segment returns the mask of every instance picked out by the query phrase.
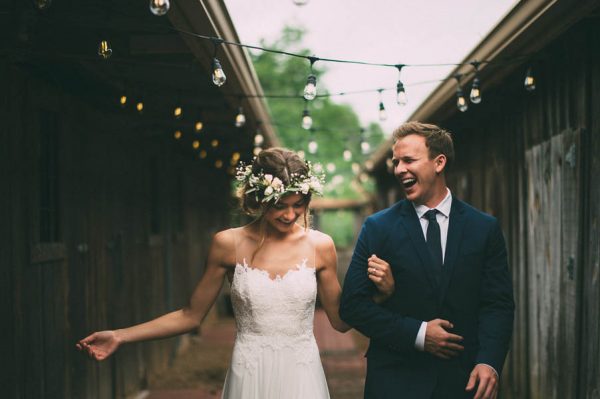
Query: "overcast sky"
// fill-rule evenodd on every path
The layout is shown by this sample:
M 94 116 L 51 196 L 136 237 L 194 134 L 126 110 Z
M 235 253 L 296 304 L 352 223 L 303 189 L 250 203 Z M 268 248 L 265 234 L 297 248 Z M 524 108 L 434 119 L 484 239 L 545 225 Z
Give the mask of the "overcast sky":
M 355 60 L 379 63 L 426 64 L 459 63 L 467 54 L 518 1 L 512 0 L 411 0 L 309 0 L 305 6 L 296 6 L 292 0 L 224 0 L 241 41 L 246 44 L 258 45 L 261 38 L 272 41 L 277 38 L 285 25 L 302 26 L 308 31 L 303 45 L 312 50 L 317 57 Z M 395 101 L 395 89 L 382 94 L 388 115 L 387 121 L 380 122 L 387 135 L 406 119 L 438 84 L 411 85 L 419 82 L 444 79 L 453 67 L 408 67 L 402 70 L 402 80 L 406 86 L 408 105 L 400 108 Z M 326 63 L 328 72 L 319 83 L 327 87 L 330 92 L 342 92 L 395 87 L 399 73 L 393 68 Z M 349 103 L 358 114 L 363 125 L 378 120 L 378 92 L 334 97 L 335 102 Z M 318 121 L 319 126 L 327 126 L 326 121 Z

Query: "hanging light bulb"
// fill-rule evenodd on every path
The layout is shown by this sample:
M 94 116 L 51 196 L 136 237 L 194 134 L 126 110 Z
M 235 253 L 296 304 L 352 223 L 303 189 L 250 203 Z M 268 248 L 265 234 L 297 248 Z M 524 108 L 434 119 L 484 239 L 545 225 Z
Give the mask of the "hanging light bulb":
M 192 145 L 194 149 L 198 149 L 200 146 L 200 141 L 198 140 L 194 140 L 192 143 Z
M 345 149 L 343 152 L 343 159 L 348 162 L 352 159 L 352 153 L 349 149 Z
M 480 88 L 480 82 L 478 77 L 475 77 L 473 81 L 471 90 L 470 95 L 470 101 L 475 104 L 479 104 L 482 100 Z
M 222 168 L 223 164 L 223 161 L 221 159 L 217 159 L 215 162 L 215 167 L 219 169 Z
M 254 138 L 254 142 L 255 146 L 260 146 L 262 145 L 264 141 L 264 136 L 260 133 L 258 131 Z
M 213 67 L 212 80 L 215 85 L 219 87 L 223 85 L 226 81 L 226 76 L 221 66 L 220 62 L 217 58 L 213 58 Z
M 466 99 L 464 96 L 462 89 L 459 87 L 457 90 L 456 95 L 457 99 L 456 103 L 457 107 L 460 112 L 466 112 L 468 108 L 468 104 Z
M 127 97 L 126 95 L 122 95 L 119 100 L 120 105 L 123 109 L 126 105 L 127 101 Z
M 312 74 L 310 74 L 307 79 L 307 81 L 306 86 L 305 86 L 303 95 L 305 99 L 309 101 L 313 100 L 316 96 L 317 92 L 316 85 L 316 76 Z
M 399 80 L 397 84 L 397 93 L 396 98 L 397 104 L 401 106 L 405 106 L 407 103 L 407 98 L 403 83 Z
M 401 73 L 402 69 L 404 66 L 403 64 L 400 64 L 396 65 L 396 69 L 397 68 L 399 73 L 397 85 L 396 90 L 396 101 L 398 105 L 403 106 L 407 104 L 407 98 L 404 86 L 401 80 Z
M 112 53 L 112 50 L 108 41 L 106 40 L 101 40 L 98 46 L 98 50 L 97 52 L 99 56 L 103 59 L 107 59 L 111 57 Z
M 308 143 L 308 150 L 310 154 L 314 154 L 317 152 L 318 148 L 318 144 L 314 139 L 310 139 L 312 140 Z
M 139 100 L 136 105 L 136 109 L 140 114 L 143 113 L 144 105 L 142 100 Z
M 38 10 L 43 11 L 47 9 L 51 6 L 52 2 L 52 0 L 34 0 L 34 4 Z
M 529 67 L 527 71 L 526 76 L 524 82 L 524 88 L 529 92 L 531 92 L 535 90 L 536 86 L 535 80 L 532 71 L 531 67 Z
M 176 106 L 174 109 L 173 114 L 176 119 L 180 119 L 181 118 L 183 114 L 182 111 L 182 107 L 180 106 Z
M 201 159 L 205 159 L 207 156 L 207 151 L 203 149 L 199 152 L 199 156 Z
M 382 95 L 383 89 L 378 89 L 379 97 L 379 120 L 381 121 L 385 121 L 387 118 L 387 113 L 385 109 L 385 107 L 382 100 Z M 361 131 L 362 133 L 362 128 Z
M 293 0 L 293 3 L 298 6 L 303 6 L 307 4 L 308 2 L 308 0 Z
M 385 107 L 382 101 L 380 101 L 379 106 L 379 120 L 383 122 L 384 121 L 387 119 L 387 113 L 385 109 Z
M 371 148 L 369 142 L 365 141 L 362 141 L 361 144 L 361 150 L 363 154 L 367 154 L 369 153 Z
M 246 121 L 246 118 L 243 111 L 243 107 L 240 106 L 238 110 L 238 113 L 235 118 L 235 126 L 239 128 L 245 125 Z
M 253 153 L 256 157 L 257 156 L 262 152 L 262 147 L 258 146 L 254 148 Z
M 201 121 L 197 121 L 195 124 L 195 130 L 196 132 L 200 132 L 203 128 L 203 123 Z
M 182 135 L 182 132 L 180 130 L 176 130 L 173 135 L 176 140 L 177 140 L 181 139 Z
M 482 100 L 480 86 L 480 81 L 478 75 L 478 70 L 480 63 L 481 62 L 475 61 L 474 61 L 470 63 L 474 67 L 475 71 L 475 76 L 473 80 L 471 89 L 470 94 L 470 100 L 473 104 L 477 104 L 481 103 Z
M 232 155 L 231 160 L 237 163 L 237 160 L 238 162 L 241 156 L 241 154 L 239 152 L 235 151 Z
M 312 126 L 313 122 L 313 120 L 309 113 L 308 109 L 304 109 L 303 113 L 302 122 L 302 128 L 306 130 L 310 130 Z
M 162 16 L 166 14 L 169 10 L 170 8 L 170 1 L 168 0 L 150 0 L 149 6 L 150 10 L 154 15 L 158 16 Z
M 213 139 L 211 142 L 211 146 L 214 148 L 218 147 L 219 145 L 219 140 L 217 139 Z

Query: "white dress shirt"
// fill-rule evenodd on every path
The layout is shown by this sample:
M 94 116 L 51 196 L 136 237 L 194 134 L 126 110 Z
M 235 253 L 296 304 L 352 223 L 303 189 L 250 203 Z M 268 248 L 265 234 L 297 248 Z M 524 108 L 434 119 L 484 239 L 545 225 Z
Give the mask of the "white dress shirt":
M 437 209 L 436 219 L 439 225 L 441 237 L 440 238 L 442 249 L 442 260 L 445 261 L 445 252 L 447 240 L 449 221 L 452 199 L 451 191 L 447 188 L 447 193 L 443 200 L 438 205 L 433 208 L 430 208 L 424 205 L 416 205 L 412 202 L 420 222 L 423 232 L 425 240 L 426 238 L 428 225 L 429 223 L 428 219 L 424 217 L 425 213 L 431 209 Z M 424 351 L 424 347 L 427 323 L 425 320 L 421 325 L 418 332 L 415 343 L 415 347 L 420 351 Z

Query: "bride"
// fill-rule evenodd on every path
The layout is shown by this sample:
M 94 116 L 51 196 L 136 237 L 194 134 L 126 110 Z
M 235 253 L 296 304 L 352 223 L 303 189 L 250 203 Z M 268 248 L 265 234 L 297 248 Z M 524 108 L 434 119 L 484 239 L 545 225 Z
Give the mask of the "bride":
M 295 153 L 287 149 L 273 148 L 261 152 L 251 165 L 239 167 L 237 176 L 242 209 L 257 218 L 254 222 L 244 226 L 219 232 L 214 236 L 209 252 L 205 272 L 192 295 L 188 306 L 145 323 L 117 330 L 96 332 L 78 342 L 76 347 L 98 361 L 108 358 L 121 344 L 173 336 L 197 329 L 215 301 L 225 278 L 229 281 L 237 331 L 231 364 L 223 389 L 223 399 L 330 398 L 313 331 L 313 317 L 317 294 L 333 328 L 344 333 L 351 328 L 340 319 L 338 312 L 341 291 L 336 272 L 337 257 L 333 241 L 328 235 L 308 228 L 307 213 L 312 194 L 321 192 L 323 177 Z M 388 263 L 372 255 L 369 264 L 369 277 L 375 285 L 373 301 L 384 302 L 394 291 L 394 282 Z M 304 227 L 296 222 L 303 220 Z

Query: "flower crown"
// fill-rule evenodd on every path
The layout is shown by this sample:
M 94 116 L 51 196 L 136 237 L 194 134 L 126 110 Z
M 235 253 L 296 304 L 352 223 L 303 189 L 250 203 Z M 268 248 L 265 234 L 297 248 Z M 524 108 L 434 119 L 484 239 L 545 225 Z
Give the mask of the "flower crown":
M 266 203 L 272 201 L 276 203 L 283 195 L 293 193 L 306 195 L 309 193 L 314 193 L 318 195 L 322 195 L 323 187 L 325 180 L 325 174 L 314 169 L 320 169 L 315 167 L 311 162 L 306 161 L 308 171 L 306 175 L 293 173 L 290 176 L 290 182 L 287 186 L 278 178 L 270 174 L 265 174 L 263 170 L 257 173 L 253 173 L 251 164 L 246 165 L 244 162 L 240 162 L 237 168 L 236 179 L 238 180 L 240 187 L 249 187 L 243 194 L 255 193 L 256 202 Z

